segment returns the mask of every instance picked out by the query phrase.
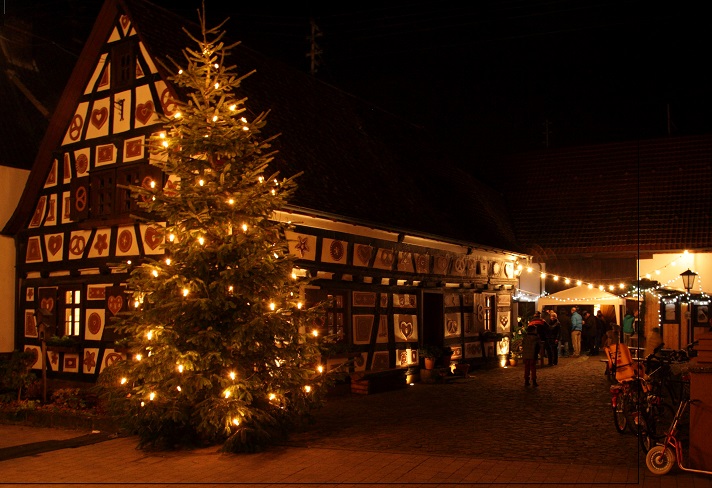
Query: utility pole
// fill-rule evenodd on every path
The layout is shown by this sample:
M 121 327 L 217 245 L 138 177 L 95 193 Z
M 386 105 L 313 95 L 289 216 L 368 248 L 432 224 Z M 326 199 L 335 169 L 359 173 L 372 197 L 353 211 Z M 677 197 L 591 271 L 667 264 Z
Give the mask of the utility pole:
M 310 26 L 311 32 L 307 39 L 310 45 L 310 50 L 306 55 L 310 60 L 310 73 L 313 77 L 316 74 L 318 65 L 320 64 L 320 57 L 322 52 L 317 43 L 317 38 L 323 35 L 313 19 L 310 19 Z

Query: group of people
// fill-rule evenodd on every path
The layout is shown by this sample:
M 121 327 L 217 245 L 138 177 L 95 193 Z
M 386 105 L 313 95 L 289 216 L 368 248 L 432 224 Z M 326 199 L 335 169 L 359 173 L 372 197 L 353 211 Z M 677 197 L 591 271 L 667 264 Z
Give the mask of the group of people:
M 545 357 L 549 366 L 558 365 L 558 358 L 569 356 L 577 357 L 584 353 L 593 356 L 597 356 L 602 348 L 607 347 L 613 325 L 607 321 L 599 309 L 595 317 L 587 310 L 580 314 L 577 307 L 571 307 L 571 315 L 563 313 L 560 321 L 558 314 L 552 310 L 536 311 L 532 319 L 528 322 L 525 335 L 522 342 L 522 357 L 524 364 L 525 386 L 538 386 L 536 376 L 536 363 L 540 360 L 543 367 Z

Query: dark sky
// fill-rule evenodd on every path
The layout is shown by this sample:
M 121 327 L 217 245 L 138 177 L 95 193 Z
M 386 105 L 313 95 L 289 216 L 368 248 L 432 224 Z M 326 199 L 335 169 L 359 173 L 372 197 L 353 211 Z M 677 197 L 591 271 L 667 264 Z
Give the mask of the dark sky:
M 700 6 L 691 7 L 685 2 L 654 2 L 639 0 L 482 0 L 467 2 L 390 1 L 378 3 L 343 1 L 336 2 L 280 1 L 227 2 L 220 0 L 205 0 L 209 20 L 214 24 L 229 16 L 227 27 L 233 39 L 308 72 L 310 23 L 312 18 L 322 34 L 316 41 L 322 52 L 317 77 L 436 132 L 466 164 L 486 163 L 488 154 L 559 146 L 711 131 L 712 83 L 708 66 L 712 22 Z M 75 15 L 72 36 L 81 37 L 81 25 L 91 23 L 100 3 L 83 0 L 36 0 L 37 6 L 17 0 L 5 0 L 10 8 L 42 10 L 68 4 L 73 8 L 59 10 Z M 202 0 L 153 0 L 194 20 Z
M 300 69 L 308 71 L 309 20 L 313 18 L 322 35 L 317 40 L 322 51 L 318 77 L 407 118 L 443 133 L 443 139 L 460 147 L 463 154 L 498 152 L 595 142 L 701 132 L 711 130 L 712 82 L 708 65 L 712 20 L 702 10 L 688 7 L 685 2 L 653 2 L 638 0 L 482 0 L 474 2 L 383 2 L 379 7 L 360 2 L 324 2 L 325 6 L 309 6 L 307 2 L 292 2 L 287 9 L 276 2 L 242 2 L 214 13 L 208 0 L 208 18 L 230 15 L 229 31 L 244 43 L 286 61 Z

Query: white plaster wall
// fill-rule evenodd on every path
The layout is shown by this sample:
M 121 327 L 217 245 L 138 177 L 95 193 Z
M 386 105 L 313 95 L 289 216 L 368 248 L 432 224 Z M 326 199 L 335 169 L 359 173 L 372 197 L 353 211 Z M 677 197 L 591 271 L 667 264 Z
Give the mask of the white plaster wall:
M 9 352 L 14 349 L 15 297 L 16 292 L 15 271 L 15 245 L 13 237 L 0 236 L 0 352 Z M 25 170 L 0 166 L 0 228 L 4 227 L 16 208 L 30 172 Z
M 655 254 L 652 259 L 643 259 L 639 261 L 639 269 L 641 278 L 649 278 L 658 282 L 666 288 L 684 291 L 683 283 L 680 274 L 688 269 L 690 269 L 698 274 L 691 292 L 698 294 L 703 292 L 709 295 L 712 294 L 712 253 L 687 252 L 682 251 L 677 253 Z

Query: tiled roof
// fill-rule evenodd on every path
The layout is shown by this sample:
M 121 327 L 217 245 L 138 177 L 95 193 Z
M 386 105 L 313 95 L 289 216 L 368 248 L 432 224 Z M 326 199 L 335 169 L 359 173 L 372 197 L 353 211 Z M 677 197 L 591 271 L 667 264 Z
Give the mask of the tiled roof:
M 628 253 L 636 251 L 676 251 L 684 249 L 712 249 L 712 135 L 699 136 L 675 137 L 559 149 L 550 149 L 513 156 L 499 163 L 508 169 L 502 179 L 502 190 L 509 207 L 518 240 L 526 250 L 552 251 L 558 254 Z
M 257 70 L 241 84 L 252 114 L 270 110 L 264 134 L 280 134 L 273 147 L 279 151 L 273 166 L 285 177 L 304 171 L 298 179 L 299 187 L 291 205 L 314 212 L 340 216 L 352 221 L 387 229 L 499 249 L 516 250 L 513 234 L 500 196 L 470 176 L 447 163 L 427 131 L 279 62 L 270 59 L 240 44 L 234 49 L 231 64 L 237 65 L 238 75 Z M 182 49 L 194 44 L 180 29 L 193 23 L 142 0 L 118 0 L 119 5 L 125 5 L 151 55 L 165 61 L 167 55 L 178 61 L 183 60 Z M 86 58 L 77 65 L 90 70 Z M 13 226 L 18 225 L 18 219 L 13 219 Z

